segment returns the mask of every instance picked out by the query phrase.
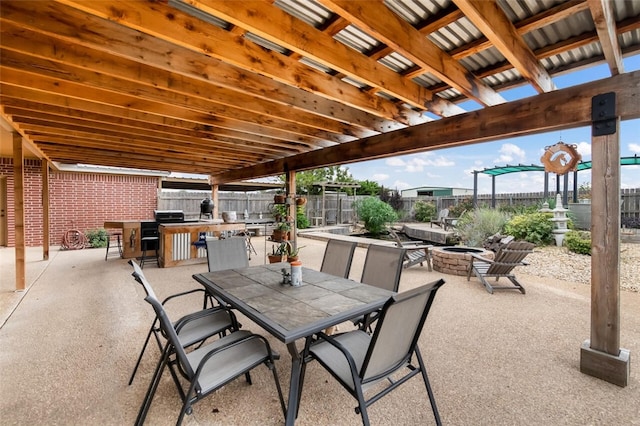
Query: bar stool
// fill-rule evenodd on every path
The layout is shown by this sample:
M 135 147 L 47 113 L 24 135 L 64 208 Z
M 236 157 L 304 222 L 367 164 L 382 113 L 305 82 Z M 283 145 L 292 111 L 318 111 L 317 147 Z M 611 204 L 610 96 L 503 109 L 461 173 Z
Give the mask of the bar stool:
M 158 222 L 141 222 L 141 242 L 142 256 L 140 260 L 140 267 L 143 268 L 145 261 L 154 260 L 159 267 L 159 245 Z M 148 255 L 146 251 L 155 250 L 155 255 Z
M 109 251 L 111 247 L 111 243 L 114 238 L 116 238 L 116 240 L 119 256 L 122 257 L 123 255 L 123 251 L 121 242 L 122 232 L 118 230 L 108 230 L 107 233 L 107 244 L 106 249 L 105 260 L 106 262 L 109 254 Z

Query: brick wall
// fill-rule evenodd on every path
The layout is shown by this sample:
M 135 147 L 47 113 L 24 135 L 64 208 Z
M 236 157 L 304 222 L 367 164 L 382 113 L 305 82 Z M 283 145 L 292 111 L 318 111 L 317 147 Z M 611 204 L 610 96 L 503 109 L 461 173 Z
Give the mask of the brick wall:
M 49 176 L 50 222 L 50 244 L 59 246 L 66 231 L 76 229 L 83 232 L 89 229 L 102 228 L 106 220 L 126 220 L 153 219 L 153 212 L 157 207 L 157 178 L 150 176 L 115 175 L 51 171 Z M 40 160 L 25 160 L 25 245 L 30 246 L 42 246 L 42 181 Z M 0 158 L 0 175 L 7 177 L 8 235 L 8 246 L 15 246 L 15 234 L 13 169 L 12 158 Z

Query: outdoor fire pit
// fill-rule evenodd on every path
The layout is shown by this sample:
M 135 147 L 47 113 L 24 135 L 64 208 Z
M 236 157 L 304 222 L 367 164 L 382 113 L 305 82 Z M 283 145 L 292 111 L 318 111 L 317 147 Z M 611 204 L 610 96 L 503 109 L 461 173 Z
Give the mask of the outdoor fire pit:
M 494 252 L 479 248 L 460 246 L 452 247 L 435 247 L 431 250 L 432 256 L 432 260 L 433 270 L 452 275 L 458 275 L 463 276 L 467 274 L 467 270 L 471 257 L 470 252 L 489 259 L 494 259 Z

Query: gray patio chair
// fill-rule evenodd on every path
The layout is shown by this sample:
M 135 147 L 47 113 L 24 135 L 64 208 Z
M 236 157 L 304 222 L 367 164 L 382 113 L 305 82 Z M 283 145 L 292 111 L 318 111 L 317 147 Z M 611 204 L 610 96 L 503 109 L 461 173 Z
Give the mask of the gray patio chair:
M 187 348 L 203 342 L 210 337 L 217 335 L 223 336 L 228 332 L 233 332 L 240 328 L 236 318 L 232 311 L 222 307 L 207 308 L 204 306 L 202 310 L 181 317 L 174 325 L 183 348 Z M 132 384 L 152 334 L 161 351 L 163 346 L 158 318 L 156 317 L 152 323 L 131 375 L 128 385 Z M 137 282 L 141 284 L 147 296 L 156 297 L 152 287 L 146 278 L 140 266 L 130 259 L 129 264 L 134 268 L 133 276 Z M 163 306 L 169 301 L 178 297 L 203 291 L 203 289 L 194 289 L 169 296 L 162 302 Z
M 245 375 L 247 382 L 251 384 L 250 371 L 263 363 L 272 371 L 283 413 L 286 417 L 286 409 L 271 349 L 267 340 L 259 335 L 243 330 L 232 333 L 201 347 L 187 354 L 178 335 L 178 330 L 174 327 L 162 305 L 151 293 L 144 299 L 152 305 L 163 333 L 168 339 L 136 419 L 136 425 L 143 425 L 164 370 L 167 366 L 175 381 L 180 382 L 176 376 L 180 375 L 189 383 L 186 391 L 180 386 L 179 391 L 183 404 L 177 420 L 177 425 L 181 424 L 185 414 L 191 413 L 193 404 L 240 376 Z
M 406 254 L 406 249 L 395 247 L 372 244 L 368 247 L 362 274 L 360 282 L 391 291 L 396 292 L 398 291 L 401 274 L 403 267 L 403 260 Z M 353 319 L 352 322 L 361 329 L 366 329 L 371 331 L 371 324 L 377 320 L 377 312 L 373 314 Z
M 362 276 L 360 282 L 393 291 L 397 293 L 406 250 L 403 248 L 370 244 L 367 250 Z
M 334 239 L 327 240 L 327 242 L 322 263 L 320 270 L 323 272 L 348 279 L 355 249 L 358 243 Z
M 249 266 L 249 262 L 245 239 L 240 237 L 235 238 L 217 239 L 210 237 L 206 237 L 206 245 L 208 265 L 209 272 L 228 269 L 245 268 Z
M 470 263 L 468 267 L 467 280 L 469 281 L 472 273 L 476 275 L 481 281 L 488 292 L 492 294 L 494 290 L 518 290 L 525 295 L 525 289 L 517 279 L 513 273 L 514 267 L 528 264 L 523 260 L 528 254 L 533 252 L 535 244 L 524 241 L 512 241 L 498 251 L 493 260 L 471 253 Z M 503 285 L 499 286 L 490 284 L 487 278 L 495 278 L 496 284 L 501 277 L 509 279 L 513 285 Z
M 423 242 L 415 241 L 402 241 L 395 231 L 391 231 L 390 234 L 396 242 L 397 247 L 406 249 L 404 258 L 403 267 L 406 268 L 419 264 L 422 266 L 426 263 L 429 271 L 432 271 L 431 258 L 431 250 L 434 245 L 424 244 Z
M 322 333 L 317 334 L 318 340 L 306 344 L 303 354 L 305 359 L 315 359 L 359 402 L 355 412 L 361 414 L 363 425 L 370 425 L 366 408 L 417 374 L 421 373 L 424 381 L 436 423 L 441 423 L 432 389 L 429 382 L 425 366 L 418 347 L 418 340 L 438 289 L 443 285 L 445 281 L 441 280 L 392 296 L 383 307 L 375 332 L 371 335 L 361 330 L 357 330 L 333 336 Z M 365 393 L 376 384 L 386 379 L 389 381 L 389 385 L 365 399 Z M 303 381 L 306 370 L 306 364 L 302 364 L 301 381 Z M 401 377 L 397 376 L 405 367 L 409 370 Z

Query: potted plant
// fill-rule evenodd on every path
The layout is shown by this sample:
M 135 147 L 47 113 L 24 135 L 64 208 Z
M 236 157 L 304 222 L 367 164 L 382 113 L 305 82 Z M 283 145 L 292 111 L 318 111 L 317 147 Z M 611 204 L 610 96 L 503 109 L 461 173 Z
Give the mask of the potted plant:
M 295 248 L 293 246 L 290 242 L 287 247 L 287 261 L 289 262 L 293 262 L 299 260 L 299 252 L 304 246 L 299 247 Z
M 280 222 L 274 229 L 272 235 L 272 240 L 277 241 L 284 241 L 289 239 L 289 232 L 291 228 L 290 224 L 286 222 Z
M 274 204 L 284 204 L 286 201 L 286 196 L 284 193 L 280 192 L 279 192 L 274 195 Z
M 295 200 L 297 206 L 303 206 L 306 204 L 307 200 L 307 198 L 303 196 L 297 196 Z
M 272 254 L 268 254 L 269 263 L 274 263 L 283 262 L 287 261 L 287 254 L 291 245 L 288 241 L 286 241 L 279 244 L 272 246 Z

